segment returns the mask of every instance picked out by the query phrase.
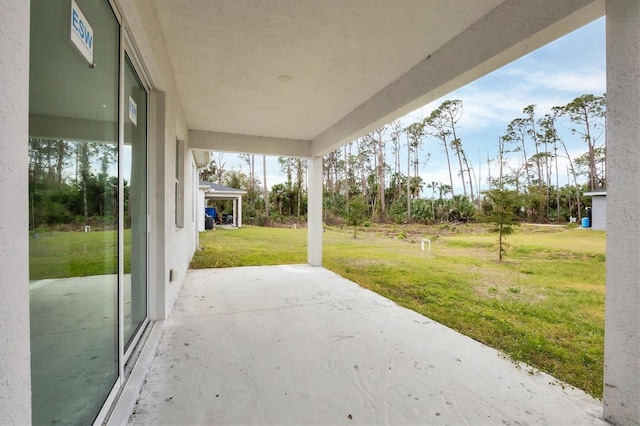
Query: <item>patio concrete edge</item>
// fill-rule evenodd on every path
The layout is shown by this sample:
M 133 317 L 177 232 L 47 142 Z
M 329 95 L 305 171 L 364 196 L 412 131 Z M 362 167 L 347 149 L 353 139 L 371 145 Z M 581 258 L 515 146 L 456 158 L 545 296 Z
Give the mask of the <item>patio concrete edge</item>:
M 127 423 L 131 415 L 148 371 L 154 358 L 164 331 L 164 320 L 159 320 L 149 324 L 151 328 L 147 339 L 143 344 L 142 350 L 127 380 L 124 385 L 116 403 L 108 419 L 105 423 L 107 425 L 121 425 Z

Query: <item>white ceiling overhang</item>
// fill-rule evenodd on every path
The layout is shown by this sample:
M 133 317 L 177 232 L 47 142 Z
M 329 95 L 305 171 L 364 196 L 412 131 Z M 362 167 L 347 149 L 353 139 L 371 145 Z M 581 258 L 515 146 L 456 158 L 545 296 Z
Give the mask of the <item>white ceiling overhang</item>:
M 248 192 L 244 191 L 221 191 L 209 190 L 204 192 L 205 199 L 226 200 L 235 200 L 240 198 Z
M 197 149 L 259 153 L 296 156 L 322 155 L 467 83 L 603 15 L 603 0 L 273 0 L 136 0 L 155 8 L 181 103 L 190 132 L 189 147 Z
M 196 164 L 197 167 L 203 167 L 207 166 L 210 162 L 211 160 L 211 156 L 209 152 L 200 150 L 194 150 L 193 153 L 194 160 Z

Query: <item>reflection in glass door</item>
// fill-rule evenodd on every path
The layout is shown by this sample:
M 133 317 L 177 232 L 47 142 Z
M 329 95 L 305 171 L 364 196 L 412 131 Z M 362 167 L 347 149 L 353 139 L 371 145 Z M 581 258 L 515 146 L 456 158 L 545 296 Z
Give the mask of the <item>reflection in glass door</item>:
M 112 397 L 123 380 L 123 368 L 147 321 L 147 92 L 125 52 L 125 37 L 108 0 L 83 0 L 67 1 L 31 0 L 30 47 L 29 142 L 29 189 L 29 236 L 32 414 L 33 424 L 90 424 L 96 420 L 108 398 Z M 69 32 L 74 19 L 82 19 L 92 26 L 92 63 L 71 43 Z
M 132 342 L 137 330 L 141 328 L 147 318 L 147 92 L 138 77 L 128 56 L 125 54 L 124 75 L 124 102 L 125 108 L 124 143 L 122 165 L 124 196 L 124 271 L 122 287 L 124 303 L 124 340 L 126 352 Z
M 95 65 L 91 66 L 69 41 L 70 1 L 32 0 L 30 29 L 29 170 L 29 246 L 32 412 L 33 424 L 89 424 L 93 422 L 118 379 L 118 221 L 118 94 L 120 54 L 120 26 L 107 1 L 75 0 L 86 18 L 91 24 L 96 35 L 93 46 Z

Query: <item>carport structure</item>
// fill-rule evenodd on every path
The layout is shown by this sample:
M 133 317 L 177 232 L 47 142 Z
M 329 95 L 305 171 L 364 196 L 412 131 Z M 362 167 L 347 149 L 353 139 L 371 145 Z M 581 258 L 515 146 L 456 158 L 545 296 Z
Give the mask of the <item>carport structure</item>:
M 242 197 L 247 194 L 247 191 L 242 190 L 204 181 L 200 181 L 199 185 L 200 195 L 199 193 L 198 204 L 199 206 L 197 215 L 200 232 L 204 230 L 204 211 L 208 200 L 221 201 L 231 201 L 232 207 L 233 225 L 239 228 L 242 227 Z M 218 212 L 219 215 L 224 212 Z
M 322 266 L 322 156 L 333 150 L 601 16 L 607 15 L 607 152 L 608 192 L 604 419 L 618 424 L 640 424 L 640 228 L 627 225 L 640 209 L 640 42 L 640 2 L 636 0 L 413 0 L 394 1 L 282 0 L 277 1 L 223 0 L 113 0 L 109 2 L 122 29 L 121 40 L 128 43 L 148 81 L 150 170 L 149 175 L 150 240 L 149 321 L 151 330 L 146 347 L 153 349 L 175 302 L 195 245 L 193 233 L 172 227 L 175 204 L 172 193 L 183 181 L 174 182 L 175 151 L 219 151 L 302 157 L 309 162 L 308 264 Z M 1 378 L 0 423 L 29 423 L 31 411 L 29 325 L 28 219 L 29 55 L 30 2 L 0 1 L 1 33 L 1 98 L 0 213 L 1 308 L 0 374 Z M 187 183 L 183 214 L 196 205 L 197 181 Z M 128 386 L 144 377 L 144 363 L 137 363 L 127 380 Z M 128 388 L 118 396 L 118 403 L 136 397 Z M 181 271 L 177 280 L 169 280 L 169 270 Z

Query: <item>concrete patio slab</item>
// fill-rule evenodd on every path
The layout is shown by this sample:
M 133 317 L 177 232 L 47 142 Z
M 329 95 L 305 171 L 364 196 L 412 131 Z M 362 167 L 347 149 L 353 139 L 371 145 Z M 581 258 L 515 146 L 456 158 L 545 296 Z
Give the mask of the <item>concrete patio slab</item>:
M 601 402 L 578 390 L 562 384 L 552 377 L 524 366 L 516 366 L 499 352 L 361 287 L 324 268 L 297 265 L 189 271 L 177 304 L 166 324 L 166 330 L 129 423 L 133 425 L 230 424 L 492 424 L 518 425 L 533 424 L 573 425 L 603 424 Z

